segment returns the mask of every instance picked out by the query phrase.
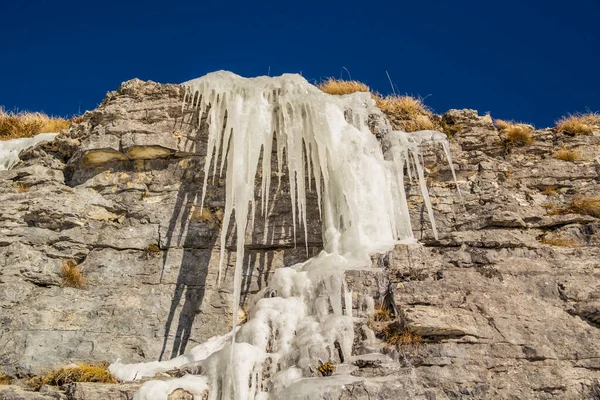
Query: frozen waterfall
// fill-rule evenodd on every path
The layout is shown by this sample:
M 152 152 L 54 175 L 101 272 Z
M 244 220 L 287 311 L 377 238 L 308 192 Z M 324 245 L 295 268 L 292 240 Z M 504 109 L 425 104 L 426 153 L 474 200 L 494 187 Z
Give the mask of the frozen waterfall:
M 183 387 L 200 398 L 208 392 L 208 399 L 281 399 L 290 385 L 309 376 L 319 360 L 330 360 L 337 351 L 347 361 L 351 356 L 354 337 L 351 298 L 344 280 L 344 270 L 370 266 L 370 254 L 391 250 L 399 241 L 414 243 L 404 185 L 405 172 L 418 180 L 434 232 L 437 236 L 432 210 L 424 178 L 420 145 L 425 141 L 440 142 L 449 158 L 445 135 L 432 131 L 411 133 L 391 132 L 386 137 L 387 154 L 367 126 L 368 116 L 376 107 L 368 92 L 336 97 L 325 94 L 298 75 L 287 74 L 279 77 L 242 78 L 232 73 L 220 71 L 185 83 L 187 91 L 183 107 L 196 109 L 201 117 L 206 114 L 209 132 L 203 184 L 202 205 L 210 178 L 224 173 L 226 178 L 226 203 L 222 227 L 228 227 L 233 214 L 237 231 L 237 253 L 234 277 L 233 327 L 237 325 L 246 232 L 256 218 L 268 218 L 270 185 L 279 184 L 285 169 L 289 180 L 294 230 L 298 229 L 306 238 L 307 191 L 316 190 L 321 218 L 324 249 L 319 255 L 299 264 L 275 271 L 267 288 L 258 294 L 249 311 L 248 321 L 230 336 L 211 339 L 210 345 L 199 345 L 190 355 L 162 363 L 112 364 L 110 370 L 118 378 L 127 380 L 150 376 L 190 361 L 199 362 L 203 375 L 165 382 L 145 382 L 135 399 L 167 399 L 168 394 L 177 387 Z M 222 229 L 219 276 L 223 265 L 227 229 Z M 271 161 L 276 161 L 278 182 L 271 182 Z M 262 171 L 259 192 L 254 192 L 259 166 Z M 309 393 L 311 384 L 294 385 Z

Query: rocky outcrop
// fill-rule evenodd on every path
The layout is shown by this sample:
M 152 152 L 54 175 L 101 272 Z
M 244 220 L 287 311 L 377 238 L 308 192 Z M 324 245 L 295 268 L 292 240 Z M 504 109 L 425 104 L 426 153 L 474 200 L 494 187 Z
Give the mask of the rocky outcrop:
M 206 142 L 206 122 L 195 111 L 182 107 L 183 87 L 132 80 L 108 95 L 101 105 L 52 142 L 42 143 L 20 155 L 23 161 L 12 170 L 0 172 L 0 320 L 0 362 L 2 371 L 18 378 L 76 361 L 149 361 L 177 356 L 213 335 L 228 332 L 231 322 L 232 282 L 236 234 L 233 226 L 223 227 L 224 181 L 218 175 L 207 191 L 204 210 L 200 210 Z M 470 110 L 452 110 L 441 119 L 452 128 L 451 148 L 463 197 L 459 197 L 442 151 L 427 147 L 424 156 L 439 237 L 435 239 L 416 184 L 407 187 L 415 234 L 423 247 L 397 246 L 393 252 L 373 257 L 373 268 L 347 273 L 348 286 L 353 290 L 358 339 L 365 339 L 361 299 L 367 294 L 380 303 L 392 300 L 403 328 L 423 338 L 419 346 L 390 347 L 380 343 L 376 350 L 392 356 L 373 361 L 366 356 L 355 361 L 351 383 L 322 385 L 324 398 L 471 399 L 503 398 L 580 399 L 588 395 L 600 373 L 600 219 L 569 210 L 570 201 L 577 196 L 597 196 L 600 192 L 600 166 L 594 159 L 600 152 L 600 134 L 573 137 L 548 130 L 535 131 L 533 145 L 512 148 L 490 119 Z M 254 232 L 247 232 L 243 302 L 265 285 L 274 270 L 314 256 L 323 246 L 315 192 L 309 194 L 307 241 L 302 233 L 294 236 L 286 172 L 280 186 L 273 185 L 267 226 L 258 210 Z M 58 391 L 30 393 L 16 387 L 0 391 L 0 398 L 66 398 L 71 399 L 130 398 L 138 383 L 119 385 L 75 384 Z M 65 287 L 59 271 L 68 260 L 76 264 L 86 280 L 85 288 Z M 218 286 L 219 232 L 228 228 L 225 280 Z M 580 161 L 568 162 L 552 158 L 553 151 L 565 146 L 580 152 Z M 371 117 L 373 132 L 383 138 L 390 125 L 379 112 Z M 358 355 L 374 350 L 357 340 L 355 350 Z

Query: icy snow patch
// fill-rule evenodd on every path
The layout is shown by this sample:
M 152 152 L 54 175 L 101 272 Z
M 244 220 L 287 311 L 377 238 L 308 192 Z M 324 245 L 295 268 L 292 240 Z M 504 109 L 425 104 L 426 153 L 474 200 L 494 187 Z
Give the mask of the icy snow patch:
M 0 141 L 0 171 L 11 169 L 19 160 L 19 153 L 24 150 L 35 145 L 36 144 L 43 141 L 52 141 L 58 133 L 42 133 L 30 138 L 21 138 L 4 141 Z

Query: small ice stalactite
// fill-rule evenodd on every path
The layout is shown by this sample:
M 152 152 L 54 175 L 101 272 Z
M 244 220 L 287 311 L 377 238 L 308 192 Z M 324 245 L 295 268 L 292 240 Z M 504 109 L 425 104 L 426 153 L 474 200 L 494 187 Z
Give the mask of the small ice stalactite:
M 404 187 L 404 170 L 418 178 L 434 229 L 433 214 L 423 175 L 419 147 L 423 141 L 440 141 L 439 132 L 417 133 L 392 132 L 388 135 L 389 149 L 384 157 L 380 144 L 367 127 L 368 115 L 376 107 L 368 92 L 343 96 L 331 96 L 322 92 L 298 75 L 245 79 L 231 73 L 220 71 L 186 83 L 185 106 L 196 108 L 200 121 L 205 116 L 209 126 L 201 208 L 204 204 L 208 180 L 225 171 L 226 196 L 223 226 L 228 227 L 234 210 L 237 237 L 234 275 L 233 326 L 237 324 L 246 233 L 247 228 L 252 229 L 256 209 L 268 220 L 272 155 L 276 157 L 278 188 L 285 169 L 289 182 L 294 238 L 297 227 L 302 227 L 307 242 L 307 189 L 316 191 L 322 227 L 324 250 L 317 256 L 294 266 L 278 269 L 250 308 L 247 322 L 231 335 L 232 341 L 196 363 L 209 389 L 209 399 L 261 399 L 275 398 L 290 390 L 310 395 L 319 384 L 312 377 L 320 360 L 347 362 L 351 359 L 354 336 L 352 309 L 352 294 L 345 281 L 345 270 L 371 266 L 370 254 L 390 251 L 397 242 L 414 243 Z M 117 377 L 131 378 L 134 370 L 157 370 L 157 366 L 145 369 L 143 365 L 112 365 Z M 220 241 L 219 282 L 222 274 L 227 229 L 222 229 Z M 342 372 L 327 380 L 331 384 L 356 380 Z M 373 300 L 363 298 L 361 307 L 368 315 L 373 313 Z M 261 157 L 262 179 L 254 189 Z M 255 190 L 259 191 L 260 207 L 256 205 Z M 140 399 L 155 399 L 150 395 L 139 395 Z

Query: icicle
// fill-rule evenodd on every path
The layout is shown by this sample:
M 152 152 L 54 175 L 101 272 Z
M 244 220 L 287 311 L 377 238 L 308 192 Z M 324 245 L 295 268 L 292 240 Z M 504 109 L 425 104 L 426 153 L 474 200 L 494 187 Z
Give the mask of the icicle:
M 419 159 L 419 155 L 417 149 L 411 149 L 411 153 L 413 157 L 415 164 L 419 181 L 419 185 L 421 190 L 423 199 L 427 209 L 428 214 L 434 235 L 435 239 L 438 240 L 438 235 L 431 202 L 423 172 L 423 168 Z
M 447 160 L 449 165 L 458 194 L 461 201 L 462 203 L 463 199 L 462 193 L 459 186 L 453 163 L 449 149 L 449 145 L 446 141 L 442 141 L 441 144 Z

